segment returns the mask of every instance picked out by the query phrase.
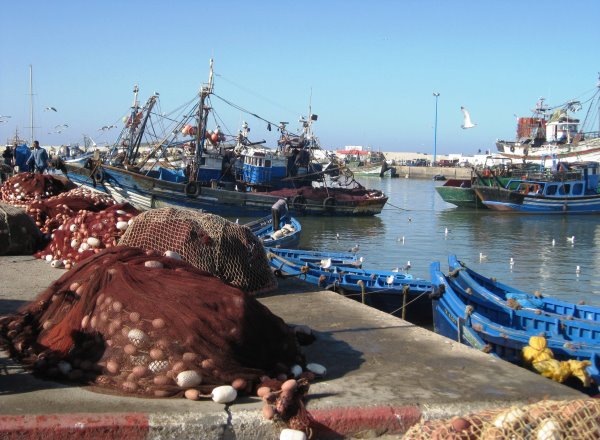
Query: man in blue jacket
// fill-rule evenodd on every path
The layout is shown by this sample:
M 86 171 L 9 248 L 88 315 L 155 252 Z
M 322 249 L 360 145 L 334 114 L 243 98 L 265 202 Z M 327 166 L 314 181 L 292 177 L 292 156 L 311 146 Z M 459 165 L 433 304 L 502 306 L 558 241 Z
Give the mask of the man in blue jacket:
M 37 173 L 43 174 L 48 167 L 48 154 L 46 150 L 40 147 L 39 143 L 37 140 L 33 142 L 33 150 L 30 157 L 28 158 L 27 163 L 31 170 Z

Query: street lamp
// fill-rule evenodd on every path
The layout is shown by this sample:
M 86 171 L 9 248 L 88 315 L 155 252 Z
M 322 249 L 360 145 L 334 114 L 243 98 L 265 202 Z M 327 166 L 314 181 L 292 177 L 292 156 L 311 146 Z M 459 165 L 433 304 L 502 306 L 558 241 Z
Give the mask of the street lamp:
M 436 162 L 437 140 L 437 125 L 438 103 L 438 99 L 440 95 L 441 94 L 437 92 L 433 92 L 433 96 L 435 97 L 435 112 L 434 133 L 434 146 L 433 161 L 432 166 L 435 166 Z

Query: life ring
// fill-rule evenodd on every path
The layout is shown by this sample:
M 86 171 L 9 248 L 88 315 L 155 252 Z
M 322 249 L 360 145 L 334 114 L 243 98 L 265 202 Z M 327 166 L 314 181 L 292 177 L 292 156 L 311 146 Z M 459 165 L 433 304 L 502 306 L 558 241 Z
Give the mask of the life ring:
M 198 195 L 199 191 L 199 185 L 195 182 L 188 182 L 185 186 L 184 190 L 186 195 L 192 197 L 190 196 L 194 196 Z
M 306 208 L 306 199 L 301 195 L 296 195 L 292 200 L 291 204 L 293 208 L 294 209 L 298 211 L 304 211 Z
M 104 172 L 101 168 L 97 168 L 93 173 L 92 175 L 92 179 L 93 179 L 95 183 L 100 184 L 104 182 L 105 176 Z
M 336 201 L 334 197 L 327 197 L 323 202 L 323 207 L 325 211 L 331 211 L 335 209 Z
M 510 150 L 513 154 L 515 152 L 515 148 L 516 147 L 512 146 L 511 145 Z

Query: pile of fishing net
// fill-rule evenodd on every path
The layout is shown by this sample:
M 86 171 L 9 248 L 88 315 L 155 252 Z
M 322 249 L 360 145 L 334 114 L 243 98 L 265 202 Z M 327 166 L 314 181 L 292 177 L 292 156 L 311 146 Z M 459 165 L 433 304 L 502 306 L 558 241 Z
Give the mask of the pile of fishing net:
M 0 255 L 31 255 L 40 248 L 44 241 L 43 235 L 34 223 L 32 219 L 22 208 L 6 203 L 0 202 Z
M 84 209 L 75 212 L 66 204 L 59 204 L 50 209 L 57 213 L 50 221 L 53 227 L 59 220 L 63 222 L 51 233 L 51 241 L 41 250 L 34 255 L 51 263 L 53 267 L 70 269 L 76 263 L 88 257 L 98 253 L 103 249 L 116 246 L 119 239 L 125 232 L 133 218 L 138 214 L 137 210 L 128 203 L 116 204 L 100 199 L 97 204 L 92 205 L 93 210 L 108 204 L 107 208 L 97 212 Z M 90 199 L 78 195 L 71 198 L 65 197 L 72 200 L 74 209 L 77 205 L 90 207 Z
M 154 250 L 162 254 L 166 251 L 173 251 L 180 255 L 184 261 L 219 278 L 229 284 L 249 293 L 268 292 L 277 286 L 277 282 L 270 268 L 263 245 L 248 227 L 234 223 L 216 215 L 187 210 L 164 208 L 143 212 L 134 219 L 119 241 L 120 245 L 137 247 Z
M 306 200 L 317 201 L 323 201 L 332 196 L 336 201 L 345 202 L 359 201 L 369 197 L 381 197 L 382 193 L 379 191 L 370 190 L 363 187 L 347 188 L 306 187 L 284 189 L 268 192 L 268 194 L 288 199 L 289 203 L 293 205 L 293 201 L 298 197 L 302 197 Z
M 273 390 L 292 374 L 294 365 L 304 365 L 304 360 L 293 330 L 253 297 L 178 259 L 135 248 L 119 246 L 101 251 L 66 273 L 35 299 L 14 315 L 0 318 L 0 342 L 16 358 L 42 376 L 95 384 L 99 387 L 122 394 L 159 397 L 184 396 L 194 400 L 213 392 L 213 400 L 216 386 L 225 385 L 249 394 L 260 384 L 274 377 Z M 275 401 L 278 395 L 269 397 Z
M 30 173 L 26 172 L 17 174 L 9 178 L 0 188 L 0 197 L 6 202 L 20 205 L 24 205 L 30 202 L 40 200 L 57 195 L 75 188 L 77 186 L 65 177 L 51 175 Z
M 550 401 L 546 400 L 522 407 L 516 407 L 486 411 L 462 417 L 455 417 L 451 419 L 424 421 L 410 428 L 403 438 L 409 440 L 442 439 L 480 439 L 484 440 L 493 439 L 524 439 L 528 438 L 544 440 L 565 439 L 600 439 L 600 401 L 595 399 L 583 399 L 568 401 Z
M 52 197 L 30 203 L 27 208 L 27 212 L 34 220 L 42 232 L 46 233 L 50 233 L 57 229 L 66 221 L 82 210 L 96 212 L 103 210 L 117 203 L 108 195 L 82 188 L 76 188 Z

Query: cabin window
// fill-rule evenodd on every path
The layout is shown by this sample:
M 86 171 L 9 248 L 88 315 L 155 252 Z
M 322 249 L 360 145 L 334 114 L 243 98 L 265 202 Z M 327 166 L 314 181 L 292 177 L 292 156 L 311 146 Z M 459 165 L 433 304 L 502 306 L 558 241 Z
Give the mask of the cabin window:
M 564 185 L 559 185 L 558 188 L 558 194 L 561 195 L 565 195 L 565 189 L 566 189 Z
M 265 167 L 271 167 L 271 160 L 265 160 Z
M 556 194 L 557 190 L 557 185 L 553 184 L 554 185 L 548 185 L 546 189 L 546 195 L 547 195 L 551 196 Z
M 572 194 L 575 196 L 582 195 L 583 193 L 583 183 L 576 183 L 573 185 Z
M 200 160 L 200 165 L 202 166 L 206 164 L 206 159 L 205 157 L 201 157 Z
M 562 193 L 566 194 L 570 194 L 571 190 L 571 184 L 564 184 L 563 186 L 564 190 L 563 190 L 564 192 Z
M 263 165 L 263 159 L 259 159 L 258 161 L 258 165 L 262 167 Z

